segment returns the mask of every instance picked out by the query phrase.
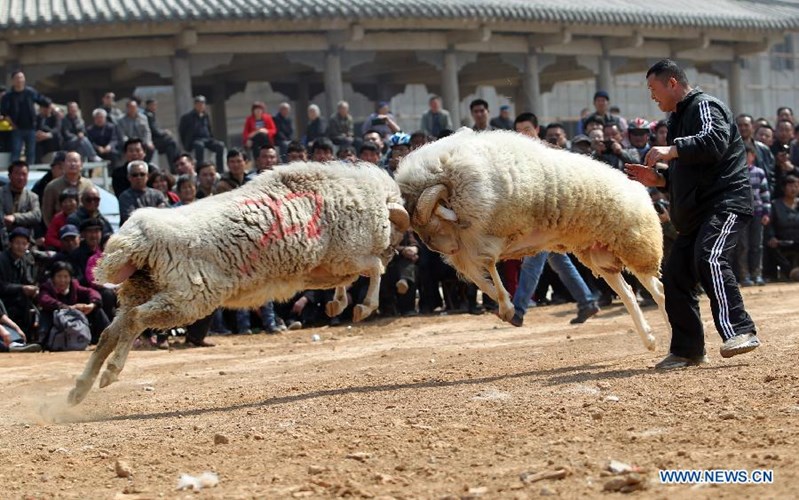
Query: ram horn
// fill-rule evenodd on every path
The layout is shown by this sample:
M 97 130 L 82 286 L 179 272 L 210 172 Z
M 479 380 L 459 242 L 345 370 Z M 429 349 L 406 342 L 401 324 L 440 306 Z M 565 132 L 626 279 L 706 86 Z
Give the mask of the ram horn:
M 394 202 L 386 204 L 389 212 L 389 219 L 391 223 L 395 225 L 400 232 L 405 232 L 409 228 L 410 224 L 409 216 L 404 207 L 400 204 Z
M 441 199 L 445 199 L 448 195 L 448 190 L 446 186 L 442 184 L 429 187 L 422 192 L 418 199 L 414 216 L 414 224 L 421 226 L 427 225 L 438 203 Z

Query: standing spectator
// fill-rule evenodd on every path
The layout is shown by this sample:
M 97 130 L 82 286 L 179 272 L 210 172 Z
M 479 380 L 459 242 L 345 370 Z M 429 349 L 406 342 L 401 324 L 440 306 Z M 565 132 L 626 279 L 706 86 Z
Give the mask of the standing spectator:
M 45 246 L 49 249 L 62 250 L 63 228 L 68 225 L 67 220 L 78 209 L 78 195 L 77 191 L 71 188 L 66 188 L 59 196 L 60 211 L 56 213 L 47 228 L 47 232 L 45 236 Z M 70 226 L 75 228 L 75 237 L 79 234 L 76 226 Z
M 381 155 L 379 146 L 376 143 L 369 141 L 362 143 L 360 149 L 358 158 L 362 161 L 368 162 L 376 165 L 380 165 L 381 159 Z
M 668 144 L 667 133 L 668 135 L 668 122 L 665 120 L 660 120 L 655 124 L 654 129 L 654 133 L 652 142 L 652 146 L 667 146 Z
M 352 117 L 349 113 L 349 104 L 345 101 L 339 101 L 337 105 L 337 111 L 330 118 L 328 124 L 327 135 L 336 146 L 349 146 L 353 144 L 354 138 L 354 122 Z
M 766 145 L 770 149 L 774 142 L 774 130 L 770 125 L 766 124 L 758 126 L 755 133 L 755 139 L 760 142 Z
M 147 117 L 140 112 L 136 101 L 132 98 L 127 101 L 125 115 L 116 122 L 120 132 L 123 141 L 127 141 L 130 139 L 140 139 L 145 149 L 145 161 L 149 161 L 155 149 L 155 145 L 153 144 L 152 135 L 148 123 Z
M 341 146 L 336 154 L 336 158 L 341 161 L 347 163 L 355 163 L 357 160 L 355 149 L 353 146 Z
M 147 207 L 151 207 L 162 208 L 167 206 L 167 202 L 162 192 L 147 186 L 148 170 L 148 164 L 143 161 L 134 161 L 129 163 L 127 167 L 129 181 L 131 187 L 124 191 L 119 196 L 120 214 L 120 225 L 124 224 L 134 211 L 140 208 Z
M 768 225 L 771 206 L 769 188 L 766 173 L 756 165 L 756 156 L 755 147 L 750 144 L 746 144 L 747 165 L 752 192 L 753 216 L 746 226 L 742 226 L 736 250 L 738 269 L 738 275 L 741 286 L 765 285 L 762 275 L 763 237 L 763 227 Z
M 147 186 L 161 192 L 165 197 L 168 207 L 172 207 L 181 200 L 180 199 L 177 193 L 173 191 L 175 184 L 175 180 L 173 176 L 167 172 L 156 171 L 148 176 Z
M 11 77 L 12 87 L 0 98 L 0 117 L 9 120 L 13 126 L 10 136 L 11 146 L 11 162 L 15 161 L 20 159 L 24 145 L 26 157 L 29 163 L 35 161 L 36 141 L 36 112 L 33 104 L 49 105 L 50 101 L 31 87 L 26 86 L 25 74 L 18 70 L 13 72 Z
M 100 294 L 94 289 L 81 285 L 75 277 L 75 273 L 70 264 L 66 262 L 55 262 L 50 269 L 50 278 L 42 286 L 37 300 L 41 310 L 39 333 L 39 339 L 46 339 L 53 324 L 53 313 L 60 309 L 75 309 L 85 314 L 88 320 L 91 333 L 91 344 L 97 344 L 101 333 L 110 323 L 102 307 L 102 300 Z
M 117 197 L 124 191 L 130 187 L 127 168 L 128 164 L 133 161 L 145 161 L 146 154 L 141 139 L 135 138 L 126 141 L 123 146 L 123 160 L 120 166 L 115 168 L 112 174 L 112 188 Z M 148 163 L 148 176 L 153 173 L 159 170 L 155 165 Z
M 36 121 L 35 125 L 36 133 L 36 146 L 35 163 L 41 163 L 45 155 L 49 153 L 61 150 L 60 119 L 58 115 L 54 110 L 52 105 L 48 103 L 39 105 L 39 111 L 36 116 Z
M 10 153 L 11 149 L 11 132 L 13 129 L 13 125 L 10 119 L 3 117 L 0 113 L 0 153 Z M 0 84 L 0 105 L 2 104 L 2 100 L 6 93 L 6 87 Z
M 589 117 L 595 116 L 601 119 L 604 125 L 614 123 L 618 125 L 618 121 L 610 112 L 610 100 L 608 92 L 604 90 L 598 90 L 594 95 L 593 102 L 595 110 Z M 586 135 L 589 131 L 584 128 Z M 585 126 L 587 118 L 583 122 Z
M 97 162 L 101 160 L 86 136 L 86 128 L 83 120 L 80 115 L 80 110 L 77 103 L 73 101 L 67 104 L 67 113 L 61 121 L 61 133 L 64 143 L 64 148 L 68 151 L 74 151 L 79 153 L 81 157 L 87 159 L 92 162 Z
M 400 160 L 406 156 L 411 151 L 410 140 L 410 135 L 401 132 L 397 132 L 391 136 L 388 141 L 391 153 L 388 161 L 387 170 L 390 176 L 393 178 L 399 165 Z
M 174 161 L 179 153 L 179 147 L 170 130 L 161 128 L 157 121 L 157 101 L 154 99 L 148 99 L 145 103 L 145 114 L 150 131 L 154 147 L 157 152 L 165 155 L 170 168 L 174 173 L 175 169 Z M 152 151 L 151 155 L 146 157 L 146 161 L 150 162 L 152 158 Z
M 799 177 L 788 175 L 782 181 L 782 197 L 774 201 L 772 208 L 771 224 L 766 228 L 766 237 L 767 243 L 774 260 L 781 270 L 784 278 L 788 276 L 792 269 L 799 267 L 799 201 Z
M 493 127 L 489 123 L 489 110 L 488 103 L 482 99 L 474 99 L 469 106 L 473 122 L 473 130 L 478 131 L 484 131 L 493 130 Z
M 679 235 L 674 243 L 663 273 L 666 309 L 672 328 L 670 352 L 656 367 L 660 369 L 670 369 L 706 363 L 704 334 L 697 293 L 700 282 L 709 298 L 715 325 L 723 341 L 719 354 L 725 358 L 749 352 L 760 346 L 755 325 L 747 312 L 730 262 L 731 252 L 736 243 L 738 230 L 750 220 L 752 212 L 752 196 L 743 144 L 729 108 L 719 100 L 691 87 L 683 70 L 673 61 L 664 58 L 648 70 L 646 77 L 651 96 L 662 111 L 671 113 L 669 120 L 669 146 L 652 147 L 645 160 L 646 165 L 627 165 L 628 176 L 651 187 L 668 187 L 670 195 L 670 218 Z M 659 162 L 666 162 L 670 166 L 663 174 L 652 167 Z
M 240 150 L 234 148 L 228 151 L 227 156 L 228 171 L 221 175 L 215 187 L 214 194 L 226 192 L 241 186 L 249 180 L 247 176 L 247 163 L 248 159 L 245 153 Z
M 117 126 L 107 120 L 107 112 L 101 108 L 97 108 L 92 112 L 93 124 L 87 129 L 87 136 L 92 145 L 100 158 L 109 162 L 109 168 L 113 173 L 113 169 L 120 159 L 120 147 L 123 142 Z
M 287 149 L 288 145 L 293 139 L 294 134 L 293 123 L 291 116 L 291 107 L 289 103 L 284 102 L 279 105 L 278 112 L 272 117 L 276 127 L 276 133 L 274 139 L 274 144 L 278 147 L 281 152 L 281 157 L 285 157 L 287 153 Z
M 548 124 L 545 130 L 545 142 L 562 149 L 568 149 L 568 140 L 565 128 L 562 123 L 556 122 Z
M 510 105 L 501 105 L 499 109 L 499 115 L 491 119 L 489 124 L 493 129 L 502 130 L 513 130 L 513 121 L 510 116 Z
M 224 168 L 224 153 L 225 147 L 224 143 L 214 139 L 211 128 L 210 118 L 206 111 L 206 98 L 200 94 L 194 97 L 194 109 L 183 115 L 180 120 L 179 133 L 183 146 L 185 150 L 194 152 L 195 160 L 200 164 L 204 159 L 204 151 L 206 148 L 212 150 L 216 155 L 216 163 L 218 170 L 222 171 Z
M 751 115 L 741 114 L 736 117 L 736 122 L 740 134 L 745 146 L 749 146 L 754 150 L 755 156 L 755 165 L 765 173 L 769 188 L 773 188 L 775 184 L 775 160 L 769 146 L 757 140 L 753 137 L 754 132 L 753 119 Z M 755 216 L 756 220 L 759 217 Z
M 785 106 L 777 108 L 777 117 L 778 121 L 788 121 L 793 124 L 794 122 L 794 116 L 792 108 Z
M 81 176 L 82 162 L 79 152 L 70 152 L 66 154 L 64 172 L 62 176 L 51 181 L 45 189 L 41 205 L 42 218 L 46 226 L 49 225 L 54 215 L 61 209 L 58 200 L 61 193 L 64 189 L 71 188 L 76 189 L 79 193 L 95 185 L 90 180 Z
M 639 162 L 646 156 L 651 146 L 649 140 L 651 127 L 649 122 L 642 118 L 638 117 L 629 122 L 627 130 L 630 147 L 627 152 L 632 156 L 639 158 Z
M 204 198 L 210 196 L 214 193 L 219 176 L 217 175 L 215 165 L 211 162 L 205 162 L 199 165 L 197 175 L 198 179 L 197 196 L 198 199 Z
M 614 105 L 609 108 L 610 115 L 615 119 L 618 124 L 619 129 L 623 135 L 626 135 L 628 128 L 628 124 L 626 119 L 621 115 L 621 111 L 619 106 Z
M 2 205 L 4 229 L 10 231 L 16 227 L 25 227 L 34 232 L 41 222 L 41 212 L 38 196 L 27 188 L 29 169 L 28 164 L 22 160 L 17 160 L 8 167 L 9 183 L 0 189 L 0 200 Z
M 23 332 L 32 332 L 35 318 L 35 298 L 38 293 L 36 265 L 33 255 L 29 252 L 30 242 L 30 230 L 20 227 L 14 229 L 9 236 L 9 248 L 0 253 L 0 299 L 5 304 L 9 317 L 20 326 Z
M 245 148 L 251 151 L 254 157 L 258 157 L 258 151 L 265 146 L 274 144 L 277 129 L 274 120 L 266 111 L 266 105 L 260 101 L 255 101 L 251 107 L 251 114 L 246 118 L 242 135 Z
M 436 137 L 444 130 L 453 129 L 450 113 L 442 107 L 442 102 L 440 96 L 434 95 L 429 100 L 429 109 L 422 115 L 421 122 L 421 129 L 426 132 L 429 136 Z
M 106 237 L 113 234 L 113 229 L 110 223 L 104 215 L 100 212 L 99 208 L 101 199 L 99 188 L 92 186 L 81 192 L 79 196 L 80 206 L 69 215 L 66 219 L 66 223 L 79 227 L 87 220 L 92 219 L 100 222 L 102 229 L 102 237 Z
M 316 140 L 322 137 L 325 137 L 326 131 L 326 127 L 324 122 L 320 115 L 320 110 L 317 104 L 312 104 L 308 106 L 307 114 L 308 112 L 308 123 L 305 135 L 305 143 L 307 147 L 312 146 Z
M 410 135 L 410 145 L 412 151 L 430 142 L 430 137 L 426 132 L 422 131 L 416 131 Z
M 105 110 L 107 114 L 107 120 L 111 123 L 117 123 L 119 119 L 123 118 L 124 113 L 120 109 L 116 107 L 115 99 L 116 95 L 112 92 L 108 92 L 103 95 L 101 108 Z
M 388 101 L 380 101 L 377 105 L 376 111 L 372 113 L 367 117 L 362 126 L 362 133 L 364 134 L 370 130 L 375 130 L 380 134 L 381 138 L 385 139 L 392 134 L 400 131 L 401 129 L 396 123 L 393 116 L 390 112 Z
M 772 152 L 776 157 L 777 153 L 782 150 L 785 145 L 790 147 L 795 135 L 792 121 L 780 120 L 777 124 L 774 135 L 775 135 L 771 148 Z
M 291 141 L 286 148 L 286 163 L 289 163 L 297 161 L 307 161 L 307 151 L 305 147 L 301 142 L 297 141 Z

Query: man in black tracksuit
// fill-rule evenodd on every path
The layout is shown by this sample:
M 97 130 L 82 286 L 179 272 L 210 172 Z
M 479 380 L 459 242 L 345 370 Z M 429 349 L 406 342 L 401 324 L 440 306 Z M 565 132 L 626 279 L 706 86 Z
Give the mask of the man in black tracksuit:
M 683 70 L 667 58 L 655 64 L 646 74 L 651 96 L 663 111 L 669 112 L 668 146 L 652 147 L 645 160 L 646 166 L 629 164 L 626 169 L 629 177 L 650 186 L 668 187 L 671 205 L 670 219 L 679 233 L 664 268 L 663 277 L 667 311 L 672 330 L 670 354 L 655 367 L 666 369 L 706 363 L 703 331 L 696 286 L 701 283 L 710 300 L 715 325 L 723 341 L 720 353 L 725 358 L 751 351 L 759 346 L 754 323 L 746 311 L 729 259 L 731 251 L 735 246 L 739 229 L 745 226 L 752 215 L 752 194 L 748 175 L 744 145 L 731 112 L 724 103 L 690 86 Z M 668 162 L 668 168 L 660 173 L 654 166 Z

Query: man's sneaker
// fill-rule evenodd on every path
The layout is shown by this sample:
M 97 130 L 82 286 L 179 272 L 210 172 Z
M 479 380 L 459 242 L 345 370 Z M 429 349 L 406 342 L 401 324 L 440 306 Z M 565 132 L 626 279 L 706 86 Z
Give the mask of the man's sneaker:
M 589 318 L 597 314 L 601 309 L 594 303 L 587 307 L 578 310 L 578 313 L 576 317 L 570 320 L 570 324 L 580 324 L 585 322 Z
M 9 352 L 42 352 L 42 345 L 34 343 L 30 344 L 18 344 L 12 343 L 9 347 Z
M 524 320 L 523 316 L 522 316 L 517 313 L 516 312 L 510 322 L 513 326 L 517 327 L 521 327 L 523 324 Z
M 759 276 L 755 278 L 754 282 L 756 286 L 763 286 L 766 284 L 765 280 L 761 277 Z
M 754 282 L 750 279 L 749 278 L 745 278 L 740 281 L 740 286 L 745 287 L 749 287 L 754 286 Z
M 705 354 L 697 358 L 688 358 L 679 356 L 669 353 L 665 358 L 655 365 L 654 369 L 663 370 L 667 370 L 687 367 L 690 366 L 697 366 L 709 363 L 709 360 Z
M 405 295 L 408 291 L 409 289 L 409 285 L 406 279 L 401 279 L 397 281 L 396 285 L 397 293 L 401 295 Z
M 760 342 L 755 333 L 751 332 L 732 337 L 723 343 L 720 349 L 720 353 L 723 358 L 728 358 L 733 356 L 749 352 L 760 346 Z
M 272 334 L 277 334 L 281 332 L 282 331 L 280 327 L 275 323 L 271 323 L 273 324 L 268 324 L 265 329 L 266 333 L 271 335 Z
M 300 321 L 291 321 L 288 326 L 288 330 L 292 331 L 302 329 L 303 325 Z

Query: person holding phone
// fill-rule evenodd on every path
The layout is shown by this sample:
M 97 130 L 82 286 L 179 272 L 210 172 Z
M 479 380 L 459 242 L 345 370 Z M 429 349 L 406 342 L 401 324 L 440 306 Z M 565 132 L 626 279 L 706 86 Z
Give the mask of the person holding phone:
M 380 133 L 384 140 L 394 133 L 402 131 L 396 123 L 393 116 L 390 112 L 389 102 L 381 101 L 377 104 L 376 112 L 370 114 L 364 122 L 362 126 L 362 134 L 366 134 L 370 130 L 374 130 Z

